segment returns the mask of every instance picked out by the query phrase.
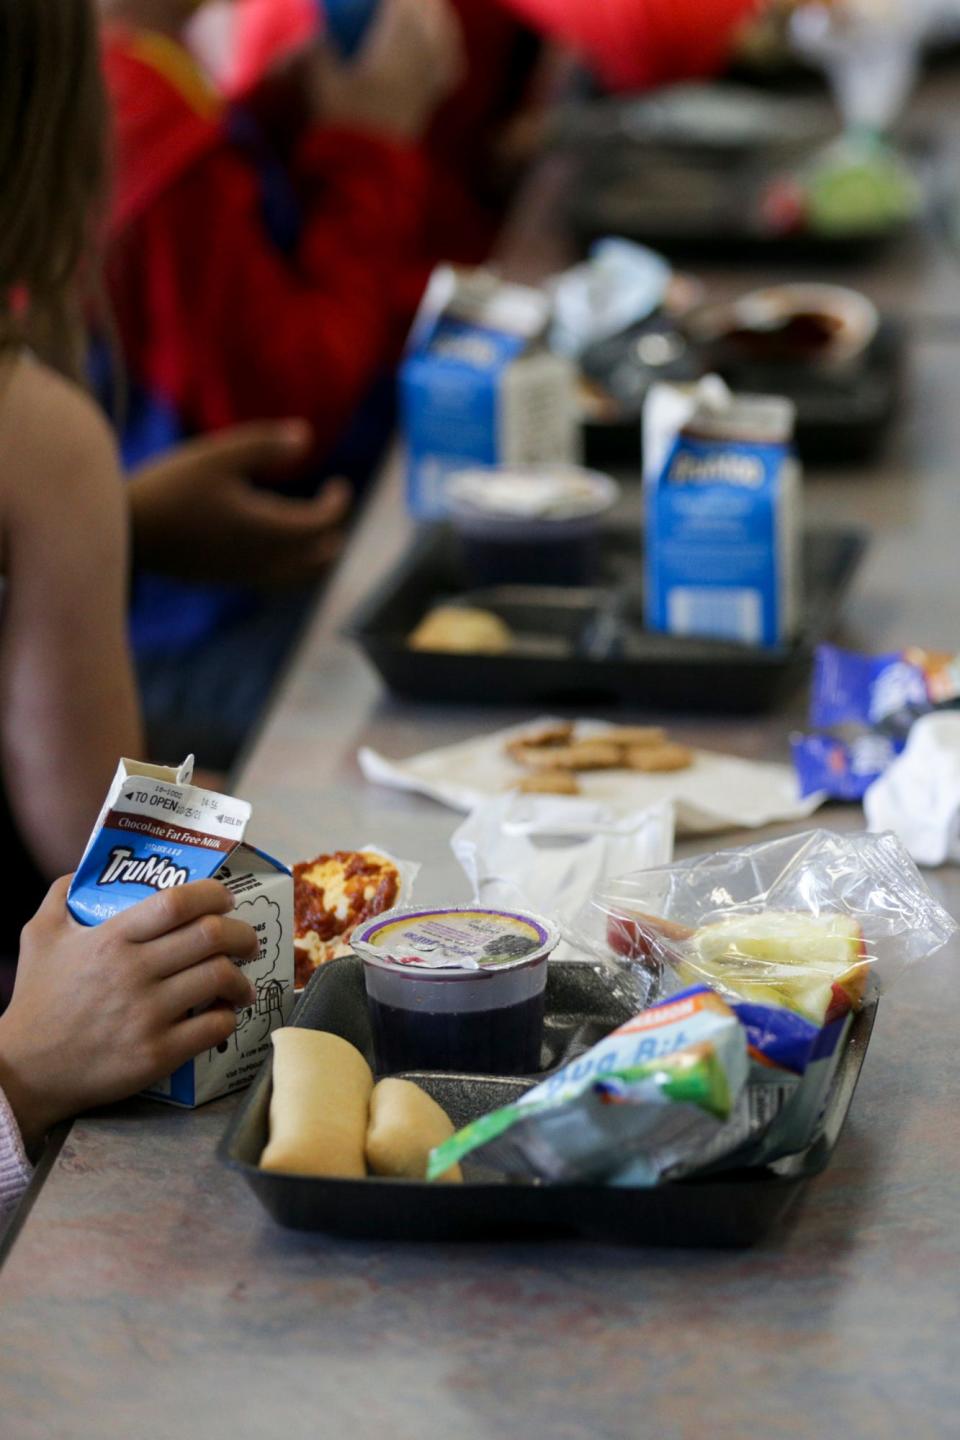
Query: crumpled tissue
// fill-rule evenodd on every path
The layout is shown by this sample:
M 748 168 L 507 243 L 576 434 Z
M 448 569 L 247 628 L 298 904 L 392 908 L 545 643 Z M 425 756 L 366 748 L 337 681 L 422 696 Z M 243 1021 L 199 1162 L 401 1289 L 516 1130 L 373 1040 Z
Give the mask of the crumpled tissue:
M 946 712 L 927 715 L 913 725 L 904 751 L 867 790 L 863 802 L 869 829 L 876 831 L 890 830 L 896 833 L 914 860 L 921 865 L 938 866 L 948 861 L 960 861 L 960 712 Z
M 534 911 L 554 919 L 562 929 L 586 904 L 600 884 L 627 873 L 669 863 L 673 856 L 674 812 L 669 801 L 626 815 L 581 798 L 507 793 L 478 806 L 453 835 L 450 846 L 473 887 L 476 900 L 482 905 Z M 564 937 L 554 956 L 563 959 L 587 958 Z

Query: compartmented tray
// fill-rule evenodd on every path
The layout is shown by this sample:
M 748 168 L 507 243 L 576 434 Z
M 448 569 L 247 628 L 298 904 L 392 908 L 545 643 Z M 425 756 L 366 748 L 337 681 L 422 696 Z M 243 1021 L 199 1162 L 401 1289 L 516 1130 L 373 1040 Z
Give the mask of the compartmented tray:
M 768 649 L 713 640 L 662 635 L 642 629 L 642 556 L 637 536 L 624 529 L 607 531 L 603 537 L 601 585 L 594 587 L 505 586 L 469 591 L 464 586 L 457 538 L 443 526 L 424 531 L 397 570 L 354 616 L 349 630 L 393 691 L 419 700 L 486 704 L 631 704 L 641 707 L 717 713 L 755 713 L 771 708 L 806 676 L 814 647 L 832 632 L 840 603 L 867 546 L 864 531 L 808 531 L 803 542 L 804 610 L 800 633 L 792 644 Z M 452 600 L 499 614 L 517 638 L 513 650 L 497 656 L 411 651 L 406 639 L 431 607 Z
M 943 155 L 940 139 L 922 126 L 898 132 L 897 148 L 922 188 L 916 213 L 839 231 L 777 228 L 766 215 L 770 186 L 787 185 L 838 133 L 835 111 L 823 100 L 760 93 L 754 88 L 694 84 L 639 98 L 594 100 L 569 109 L 555 128 L 554 144 L 571 158 L 567 216 L 576 237 L 585 244 L 608 235 L 620 235 L 676 254 L 720 256 L 728 260 L 855 261 L 904 237 L 920 222 Z
M 584 158 L 569 187 L 568 222 L 577 244 L 584 248 L 608 235 L 622 236 L 675 256 L 741 263 L 859 263 L 901 241 L 915 229 L 920 217 L 835 232 L 804 230 L 779 232 L 766 229 L 750 218 L 756 196 L 771 174 L 757 156 L 706 155 L 677 148 L 624 157 Z
M 820 1136 L 804 1151 L 763 1168 L 730 1171 L 644 1190 L 619 1189 L 598 1185 L 548 1185 L 509 1182 L 467 1161 L 462 1185 L 431 1185 L 413 1181 L 320 1179 L 264 1172 L 256 1168 L 267 1139 L 272 1060 L 268 1059 L 229 1124 L 218 1151 L 221 1161 L 241 1174 L 270 1215 L 283 1226 L 359 1238 L 423 1240 L 563 1237 L 576 1234 L 613 1242 L 658 1246 L 747 1246 L 765 1236 L 797 1200 L 804 1183 L 825 1168 L 848 1113 L 874 1023 L 875 1005 L 857 1014 L 827 1102 Z M 626 999 L 612 993 L 609 979 L 590 963 L 554 961 L 548 971 L 543 1070 L 559 1067 L 631 1016 Z M 292 1023 L 335 1032 L 358 1047 L 372 1064 L 373 1050 L 361 962 L 351 955 L 320 968 L 307 987 Z M 437 1073 L 407 1073 L 437 1100 L 458 1126 L 518 1097 L 541 1078 Z
M 887 319 L 859 361 L 839 373 L 810 364 L 770 366 L 760 363 L 728 365 L 700 365 L 699 370 L 717 369 L 736 392 L 785 395 L 797 406 L 795 440 L 801 459 L 809 465 L 826 464 L 831 466 L 861 462 L 877 451 L 899 409 L 902 393 L 906 345 L 903 327 Z M 609 421 L 586 420 L 583 427 L 585 463 L 598 468 L 622 465 L 637 466 L 642 456 L 641 407 Z

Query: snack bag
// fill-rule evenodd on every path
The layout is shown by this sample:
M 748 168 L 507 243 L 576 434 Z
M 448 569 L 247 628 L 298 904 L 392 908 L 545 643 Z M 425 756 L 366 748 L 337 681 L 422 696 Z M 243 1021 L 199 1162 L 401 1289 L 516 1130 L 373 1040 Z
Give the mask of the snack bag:
M 791 751 L 802 798 L 822 792 L 834 800 L 857 802 L 862 800 L 868 788 L 884 773 L 903 749 L 903 742 L 884 735 L 868 733 L 846 741 L 826 735 L 798 734 L 791 736 Z
M 606 929 L 606 959 L 643 995 L 700 982 L 721 994 L 744 1025 L 752 1064 L 750 1090 L 758 1090 L 748 1131 L 752 1139 L 764 1133 L 763 1158 L 801 1148 L 812 1140 L 853 1014 L 893 984 L 905 968 L 931 955 L 956 934 L 957 924 L 933 899 L 899 840 L 892 833 L 843 835 L 817 831 L 698 858 L 619 879 L 594 896 L 591 909 Z M 588 935 L 588 916 L 577 922 Z
M 823 645 L 816 652 L 811 699 L 810 724 L 819 729 L 855 723 L 904 740 L 916 718 L 938 708 L 956 705 L 960 699 L 960 657 L 910 646 L 902 651 L 872 656 Z
M 956 923 L 931 895 L 909 855 L 893 833 L 841 835 L 819 829 L 739 849 L 718 852 L 620 878 L 596 893 L 590 905 L 606 925 L 607 957 L 648 988 L 652 977 L 662 989 L 706 982 L 734 1005 L 746 1003 L 789 1010 L 819 1029 L 888 989 L 906 967 L 927 958 L 957 933 Z
M 884 773 L 903 750 L 914 721 L 928 713 L 960 704 L 960 657 L 913 647 L 875 656 L 847 651 L 826 644 L 817 648 L 811 686 L 810 725 L 829 734 L 803 734 L 791 737 L 792 753 L 803 795 L 823 791 L 833 799 L 861 801 L 870 785 Z
M 259 938 L 258 952 L 243 967 L 257 994 L 253 1005 L 238 1013 L 236 1033 L 230 1041 L 193 1059 L 147 1093 L 154 1098 L 185 1106 L 194 1106 L 249 1084 L 269 1050 L 271 1032 L 288 1020 L 293 1002 L 293 878 L 283 865 L 243 842 L 252 809 L 246 802 L 191 785 L 193 756 L 176 769 L 122 759 L 68 893 L 67 905 L 74 918 L 84 925 L 97 925 L 159 891 L 206 878 L 218 878 L 235 898 L 234 916 L 250 924 Z
M 718 1138 L 738 1103 L 746 1081 L 748 1066 L 745 1033 L 728 1006 L 705 986 L 698 986 L 638 1015 L 516 1101 L 474 1121 L 432 1152 L 427 1177 L 433 1180 L 467 1156 L 482 1157 L 483 1163 L 510 1175 L 570 1182 L 603 1179 L 629 1168 L 628 1184 L 646 1187 L 696 1164 Z M 742 1139 L 739 1129 L 727 1137 L 731 1147 Z

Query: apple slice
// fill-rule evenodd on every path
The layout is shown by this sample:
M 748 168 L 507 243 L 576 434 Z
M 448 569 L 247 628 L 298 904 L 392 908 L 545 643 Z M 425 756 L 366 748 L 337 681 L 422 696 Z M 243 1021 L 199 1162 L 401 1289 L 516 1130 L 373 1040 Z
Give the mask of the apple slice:
M 640 960 L 652 960 L 656 958 L 658 947 L 658 938 L 674 947 L 679 943 L 688 941 L 696 934 L 693 928 L 661 917 L 626 909 L 607 914 L 607 941 L 613 951 L 627 959 Z
M 847 915 L 812 916 L 797 912 L 768 912 L 734 917 L 700 928 L 691 939 L 688 955 L 679 968 L 684 980 L 705 980 L 753 1002 L 786 1006 L 821 1026 L 861 1004 L 866 988 L 868 966 L 862 932 L 856 921 Z

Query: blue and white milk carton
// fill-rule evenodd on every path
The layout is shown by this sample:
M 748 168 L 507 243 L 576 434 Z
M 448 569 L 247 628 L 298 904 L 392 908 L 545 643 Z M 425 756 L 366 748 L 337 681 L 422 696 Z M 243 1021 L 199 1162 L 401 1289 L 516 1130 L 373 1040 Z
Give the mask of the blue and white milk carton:
M 255 1004 L 238 1013 L 236 1034 L 226 1043 L 195 1058 L 147 1094 L 182 1106 L 195 1106 L 249 1084 L 269 1050 L 271 1032 L 288 1020 L 294 1001 L 293 912 L 293 879 L 286 867 L 244 842 L 252 808 L 247 803 L 192 785 L 193 756 L 176 770 L 122 759 L 69 891 L 67 905 L 74 918 L 84 925 L 97 925 L 159 891 L 206 878 L 218 878 L 236 899 L 233 915 L 251 925 L 259 937 L 258 952 L 242 965 L 256 992 Z
M 443 265 L 434 274 L 414 327 L 400 379 L 401 406 L 408 461 L 408 504 L 417 519 L 436 519 L 446 514 L 445 485 L 451 473 L 478 466 L 575 463 L 579 453 L 579 428 L 575 400 L 575 369 L 569 360 L 547 350 L 546 337 L 552 310 L 550 298 L 537 289 L 505 283 L 487 270 L 461 271 Z
M 685 636 L 705 636 L 769 648 L 789 641 L 797 629 L 800 599 L 801 471 L 792 446 L 795 411 L 791 402 L 777 397 L 733 396 L 715 376 L 695 387 L 655 386 L 648 399 L 644 420 L 645 474 L 645 621 L 650 630 Z

